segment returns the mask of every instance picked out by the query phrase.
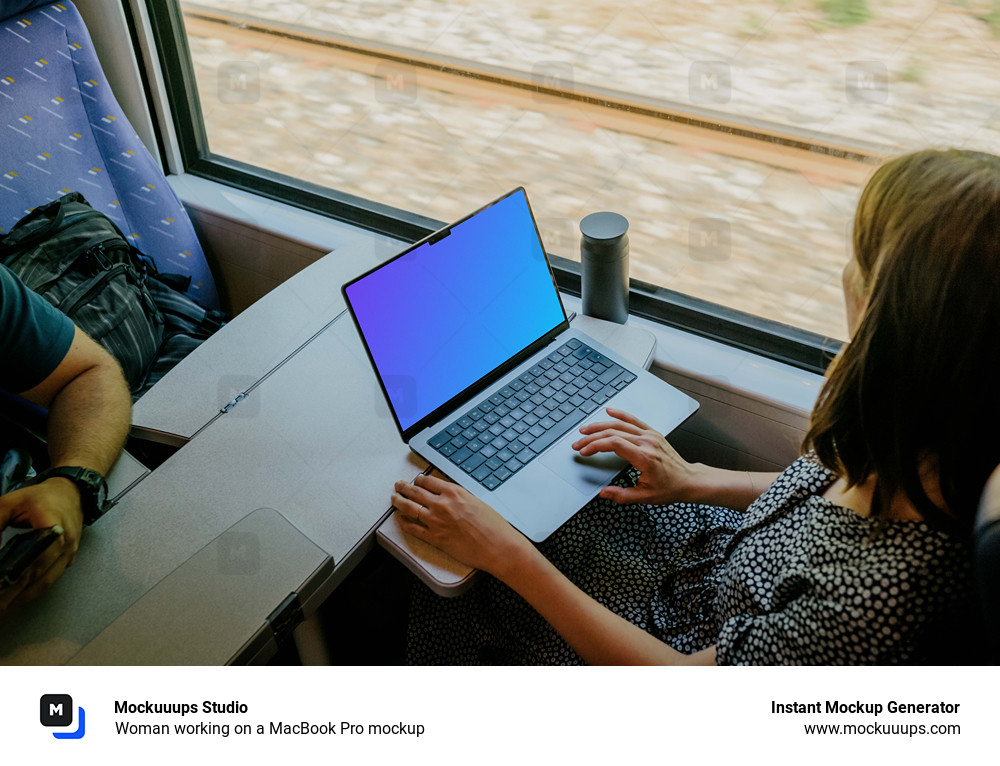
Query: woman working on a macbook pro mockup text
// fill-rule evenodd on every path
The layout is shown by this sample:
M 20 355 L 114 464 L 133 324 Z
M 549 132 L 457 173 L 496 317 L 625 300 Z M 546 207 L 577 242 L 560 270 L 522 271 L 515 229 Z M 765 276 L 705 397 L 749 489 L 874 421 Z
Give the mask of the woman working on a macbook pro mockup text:
M 971 614 L 968 541 L 979 494 L 1000 459 L 1000 408 L 994 378 L 1000 316 L 1000 157 L 955 150 L 919 152 L 893 160 L 877 170 L 862 194 L 855 220 L 854 257 L 843 272 L 851 340 L 831 365 L 804 441 L 805 454 L 779 475 L 751 474 L 686 463 L 659 435 L 625 412 L 609 409 L 609 420 L 584 426 L 574 447 L 583 455 L 612 451 L 635 467 L 537 548 L 465 489 L 427 475 L 396 484 L 392 499 L 406 531 L 490 574 L 461 598 L 441 599 L 418 587 L 412 608 L 408 651 L 412 662 L 729 664 L 962 662 L 964 641 L 942 641 L 942 625 L 952 630 Z

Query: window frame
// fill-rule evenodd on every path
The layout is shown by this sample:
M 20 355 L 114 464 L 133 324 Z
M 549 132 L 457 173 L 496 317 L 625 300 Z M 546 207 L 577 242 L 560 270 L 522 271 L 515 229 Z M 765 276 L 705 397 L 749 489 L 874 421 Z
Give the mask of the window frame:
M 196 79 L 179 0 L 137 0 L 145 5 L 163 78 L 184 171 L 408 243 L 414 242 L 443 226 L 445 222 L 212 153 L 204 125 Z M 630 313 L 807 371 L 822 374 L 843 345 L 841 341 L 632 278 L 630 282 Z M 579 297 L 581 280 L 579 262 L 549 253 L 559 288 Z M 133 27 L 130 8 L 124 3 Z

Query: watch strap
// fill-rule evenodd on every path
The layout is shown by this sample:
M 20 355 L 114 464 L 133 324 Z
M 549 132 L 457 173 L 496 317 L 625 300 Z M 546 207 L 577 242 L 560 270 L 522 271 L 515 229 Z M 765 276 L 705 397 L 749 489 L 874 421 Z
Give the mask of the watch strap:
M 89 526 L 102 516 L 106 508 L 107 485 L 104 476 L 99 472 L 93 469 L 76 466 L 59 466 L 42 471 L 36 478 L 35 483 L 39 483 L 53 477 L 60 477 L 68 479 L 76 484 L 80 493 L 84 524 Z

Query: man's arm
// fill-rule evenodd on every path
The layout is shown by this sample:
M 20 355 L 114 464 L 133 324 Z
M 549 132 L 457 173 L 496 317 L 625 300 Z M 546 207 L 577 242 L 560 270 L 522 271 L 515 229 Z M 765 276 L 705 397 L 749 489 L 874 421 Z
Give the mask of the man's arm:
M 49 409 L 48 448 L 52 466 L 79 466 L 107 473 L 123 447 L 130 423 L 131 403 L 129 392 L 117 362 L 101 347 L 76 327 L 71 346 L 57 367 L 40 383 L 21 394 L 26 399 Z M 35 528 L 62 526 L 64 533 L 28 570 L 18 582 L 0 591 L 0 615 L 11 606 L 31 599 L 49 587 L 72 562 L 78 548 L 83 525 L 80 493 L 75 484 L 67 478 L 53 477 L 39 484 L 27 487 L 0 497 L 0 529 L 10 525 Z
M 56 369 L 38 385 L 20 395 L 26 399 L 49 409 L 48 448 L 52 467 L 67 465 L 91 468 L 106 475 L 124 446 L 131 420 L 131 401 L 128 389 L 118 364 L 110 354 L 76 327 L 71 347 Z

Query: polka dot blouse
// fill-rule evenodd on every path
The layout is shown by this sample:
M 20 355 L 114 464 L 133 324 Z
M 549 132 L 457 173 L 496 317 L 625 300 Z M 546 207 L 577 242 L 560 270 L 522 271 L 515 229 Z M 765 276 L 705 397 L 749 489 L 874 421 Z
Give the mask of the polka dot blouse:
M 795 461 L 747 511 L 742 527 L 732 539 L 716 596 L 718 626 L 717 653 L 719 664 L 858 664 L 911 662 L 920 659 L 922 633 L 929 625 L 964 605 L 969 591 L 969 549 L 921 522 L 871 520 L 821 497 L 835 476 L 808 456 Z
M 745 513 L 714 506 L 692 504 L 620 506 L 597 497 L 538 547 L 566 576 L 603 605 L 681 652 L 692 653 L 715 644 L 719 664 L 842 664 L 911 663 L 928 661 L 926 637 L 933 626 L 945 623 L 952 632 L 952 615 L 969 613 L 969 559 L 966 547 L 922 523 L 872 521 L 821 497 L 836 477 L 808 457 L 795 461 Z M 441 598 L 422 586 L 414 586 L 408 635 L 408 661 L 418 664 L 577 664 L 583 661 L 525 601 L 499 581 L 484 575 L 469 592 L 458 598 Z M 635 469 L 618 481 L 622 486 L 636 483 Z

